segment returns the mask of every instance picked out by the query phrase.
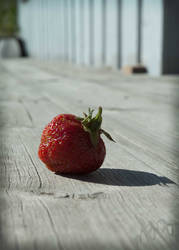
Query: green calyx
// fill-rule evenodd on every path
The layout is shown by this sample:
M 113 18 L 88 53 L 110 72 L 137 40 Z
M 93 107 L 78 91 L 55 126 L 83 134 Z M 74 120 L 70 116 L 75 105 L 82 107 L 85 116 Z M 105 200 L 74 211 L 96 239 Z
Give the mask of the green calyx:
M 100 134 L 102 133 L 110 140 L 114 142 L 115 142 L 112 138 L 109 133 L 108 133 L 102 129 L 101 130 L 102 118 L 102 107 L 99 107 L 98 110 L 98 114 L 97 112 L 96 116 L 92 117 L 94 110 L 93 110 L 89 108 L 88 111 L 88 116 L 86 113 L 82 113 L 84 114 L 84 118 L 78 117 L 76 118 L 79 120 L 80 120 L 85 131 L 89 133 L 90 134 L 90 138 L 92 143 L 94 147 L 96 147 L 98 143 Z

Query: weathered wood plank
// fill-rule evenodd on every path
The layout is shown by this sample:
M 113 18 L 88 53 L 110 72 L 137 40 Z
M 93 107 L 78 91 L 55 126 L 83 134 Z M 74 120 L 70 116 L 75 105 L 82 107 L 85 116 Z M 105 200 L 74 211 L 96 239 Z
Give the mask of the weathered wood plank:
M 126 78 L 116 73 L 76 69 L 54 63 L 48 64 L 27 60 L 13 60 L 0 62 L 0 104 L 4 111 L 0 113 L 1 128 L 0 133 L 0 159 L 1 193 L 0 197 L 1 229 L 0 233 L 2 249 L 107 249 L 176 249 L 176 237 L 168 232 L 178 224 L 173 210 L 178 207 L 178 190 L 177 181 L 178 148 L 175 142 L 179 135 L 178 128 L 173 122 L 173 110 L 176 104 L 174 98 L 178 86 L 174 80 L 158 80 L 147 78 Z M 90 105 L 96 107 L 101 103 L 104 107 L 104 129 L 109 130 L 118 143 L 106 142 L 107 154 L 103 167 L 94 173 L 86 176 L 58 176 L 48 171 L 38 158 L 37 153 L 41 132 L 44 126 L 58 113 L 67 112 L 79 114 Z

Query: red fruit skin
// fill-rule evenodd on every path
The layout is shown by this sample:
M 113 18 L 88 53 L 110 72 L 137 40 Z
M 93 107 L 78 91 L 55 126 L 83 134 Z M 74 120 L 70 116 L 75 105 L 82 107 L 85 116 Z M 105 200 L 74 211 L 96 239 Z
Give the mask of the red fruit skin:
M 48 169 L 52 171 L 57 173 L 68 174 L 83 174 L 92 172 L 99 168 L 102 164 L 104 160 L 106 153 L 105 145 L 99 134 L 99 141 L 96 147 L 93 146 L 90 139 L 89 133 L 84 130 L 80 121 L 76 119 L 76 116 L 69 114 L 60 114 L 53 119 L 45 128 L 42 134 L 41 141 L 38 152 L 39 158 L 44 162 Z

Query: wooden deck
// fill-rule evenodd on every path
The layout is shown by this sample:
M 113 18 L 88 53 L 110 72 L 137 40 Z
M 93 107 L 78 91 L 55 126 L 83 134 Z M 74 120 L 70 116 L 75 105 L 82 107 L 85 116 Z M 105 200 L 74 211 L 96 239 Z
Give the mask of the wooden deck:
M 101 250 L 167 249 L 177 249 L 177 243 L 179 227 L 178 213 L 179 183 L 177 171 L 179 160 L 179 97 L 179 78 L 173 77 L 150 78 L 146 76 L 124 76 L 118 72 L 107 70 L 81 69 L 55 62 L 51 63 L 20 59 L 0 61 L 0 158 L 1 166 L 0 170 L 1 180 L 0 210 L 1 216 L 0 227 L 0 249 L 33 250 L 47 250 L 68 249 L 82 250 L 86 249 Z M 89 175 L 83 176 L 58 176 L 47 170 L 37 155 L 42 129 L 53 117 L 60 113 L 73 113 L 79 115 L 89 107 L 96 108 L 103 105 L 103 128 L 110 132 L 118 143 L 111 143 L 104 138 L 107 149 L 107 156 L 101 169 Z

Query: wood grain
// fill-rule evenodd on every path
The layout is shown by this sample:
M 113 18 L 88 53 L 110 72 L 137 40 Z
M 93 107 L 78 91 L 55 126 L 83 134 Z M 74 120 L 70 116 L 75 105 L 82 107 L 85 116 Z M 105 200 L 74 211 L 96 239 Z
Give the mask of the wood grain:
M 15 250 L 34 249 L 79 249 L 113 249 L 177 249 L 177 229 L 178 222 L 177 213 L 179 196 L 177 171 L 179 160 L 178 141 L 179 135 L 179 127 L 177 123 L 179 86 L 177 77 L 150 78 L 145 76 L 124 76 L 116 71 L 84 69 L 54 62 L 43 62 L 32 60 L 20 60 L 0 60 L 0 173 L 1 179 L 0 188 L 0 227 L 1 249 L 11 249 Z M 56 114 L 66 112 L 79 115 L 89 107 L 97 108 L 100 104 L 104 109 L 103 128 L 111 133 L 117 142 L 114 144 L 104 139 L 107 147 L 107 155 L 102 168 L 92 174 L 83 176 L 59 176 L 49 172 L 38 158 L 37 153 L 42 129 Z

